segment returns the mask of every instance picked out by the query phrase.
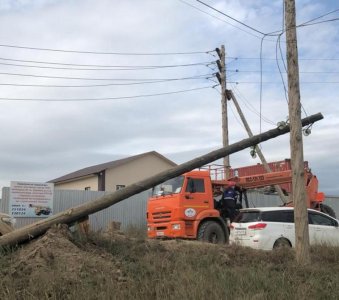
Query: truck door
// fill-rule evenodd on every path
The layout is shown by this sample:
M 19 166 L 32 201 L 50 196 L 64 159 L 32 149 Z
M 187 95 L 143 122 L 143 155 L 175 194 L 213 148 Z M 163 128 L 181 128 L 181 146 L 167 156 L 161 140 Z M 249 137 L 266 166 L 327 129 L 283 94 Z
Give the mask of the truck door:
M 185 188 L 185 194 L 183 202 L 184 212 L 184 219 L 194 219 L 196 215 L 200 212 L 204 210 L 209 209 L 210 205 L 207 189 L 205 185 L 205 178 L 189 177 Z

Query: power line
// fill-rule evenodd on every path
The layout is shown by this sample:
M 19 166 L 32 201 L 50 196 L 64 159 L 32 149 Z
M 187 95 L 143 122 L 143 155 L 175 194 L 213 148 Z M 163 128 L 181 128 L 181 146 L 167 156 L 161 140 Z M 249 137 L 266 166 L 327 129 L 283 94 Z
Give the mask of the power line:
M 284 91 L 285 101 L 286 99 L 287 105 L 289 102 L 288 97 L 288 93 L 283 75 L 283 74 L 280 67 L 278 56 L 278 45 L 279 47 L 280 53 L 284 68 L 286 73 L 287 73 L 286 65 L 284 60 L 281 47 L 280 40 L 281 35 L 280 34 L 277 38 L 275 53 L 276 53 L 276 62 L 280 76 L 283 85 Z
M 237 121 L 241 128 L 242 127 L 246 132 L 246 127 L 244 125 L 239 119 L 234 111 L 233 107 L 231 106 L 229 106 L 234 117 L 236 121 Z
M 330 11 L 324 14 L 314 18 L 299 25 L 297 26 L 302 26 L 312 22 L 319 19 L 324 17 L 328 15 L 336 12 L 339 11 L 339 9 L 335 9 L 335 10 Z
M 339 71 L 301 71 L 298 73 L 311 74 L 334 74 L 339 73 Z M 258 70 L 247 70 L 236 69 L 232 70 L 228 70 L 228 72 L 237 73 L 259 73 L 262 71 Z M 268 70 L 264 70 L 261 72 L 266 73 L 278 73 L 280 72 Z M 284 73 L 288 73 L 286 72 L 281 72 Z
M 182 67 L 203 66 L 210 65 L 216 63 L 214 61 L 202 62 L 186 64 L 163 65 L 138 65 L 140 66 L 132 65 L 99 65 L 83 64 L 61 63 L 46 61 L 28 60 L 18 59 L 6 58 L 0 57 L 0 60 L 18 62 L 30 63 L 41 64 L 53 65 L 64 66 L 89 67 L 97 67 L 101 69 L 88 69 L 91 70 L 122 70 L 119 68 L 123 68 L 129 70 L 141 69 L 142 70 L 146 69 L 171 68 Z M 7 64 L 13 66 L 34 67 L 38 68 L 40 66 L 32 66 L 12 64 Z M 69 68 L 72 70 L 89 70 L 85 69 Z M 53 67 L 43 66 L 45 68 L 51 68 Z M 8 65 L 5 63 L 0 63 L 3 64 Z M 112 69 L 106 69 L 108 68 L 114 68 Z
M 318 81 L 308 81 L 306 82 L 300 82 L 300 84 L 338 84 L 339 82 L 339 81 L 326 81 L 328 82 L 322 81 L 324 82 Z M 228 83 L 241 84 L 258 84 L 261 82 L 255 81 L 233 81 Z M 263 82 L 263 84 L 277 84 L 281 82 L 272 82 L 266 81 L 268 82 Z
M 213 73 L 199 75 L 186 77 L 178 78 L 142 78 L 144 79 L 138 78 L 96 78 L 78 77 L 56 76 L 38 75 L 32 74 L 14 73 L 0 72 L 0 75 L 16 76 L 25 77 L 42 78 L 55 79 L 76 80 L 98 81 L 144 81 L 142 82 L 149 81 L 164 81 L 183 80 L 204 78 L 208 78 L 216 75 Z
M 295 26 L 295 28 L 297 28 L 315 25 L 317 24 L 331 22 L 339 20 L 339 18 L 330 19 L 317 22 L 312 22 L 314 21 L 322 18 L 328 15 L 336 12 L 339 11 L 339 9 L 335 9 L 317 17 L 311 19 L 305 22 Z M 276 36 L 281 35 L 287 30 L 293 29 L 291 28 L 284 29 L 284 20 L 283 23 L 283 29 L 281 30 L 274 31 L 267 34 L 265 35 L 272 36 Z M 284 7 L 284 4 L 283 5 Z M 284 17 L 284 14 L 283 15 Z
M 325 23 L 337 21 L 339 20 L 339 18 L 333 18 L 335 19 L 330 19 L 316 22 L 312 23 L 310 23 L 302 25 L 296 26 L 299 27 L 303 27 L 315 25 L 323 23 Z
M 339 58 L 299 58 L 299 60 L 303 60 L 308 61 L 308 60 L 323 61 L 338 61 L 339 59 Z M 228 59 L 239 60 L 260 60 L 260 57 L 236 57 L 228 56 Z M 276 58 L 264 58 L 263 56 L 262 60 L 276 60 Z
M 207 4 L 202 1 L 198 0 L 196 0 L 196 1 L 209 8 L 219 13 L 236 22 L 256 32 L 262 35 L 264 35 L 266 34 L 262 32 L 242 22 L 221 11 Z
M 195 6 L 190 4 L 187 2 L 183 0 L 177 0 L 201 12 L 214 18 L 231 26 L 244 32 L 253 36 L 257 38 L 261 38 L 261 37 L 257 35 L 243 29 L 227 21 L 209 13 Z
M 246 98 L 235 85 L 232 84 L 232 89 L 237 96 L 237 98 L 241 100 L 247 108 L 249 110 L 253 113 L 260 117 L 260 114 L 250 102 Z M 268 118 L 263 115 L 261 115 L 261 118 L 267 123 L 273 125 L 275 125 L 275 123 Z
M 58 98 L 60 99 L 53 98 L 55 99 L 37 98 L 0 98 L 0 101 L 27 101 L 48 102 L 74 102 L 95 101 L 101 101 L 118 100 L 129 99 L 142 98 L 159 96 L 166 95 L 182 93 L 200 90 L 212 88 L 215 86 L 204 86 L 206 87 L 195 88 L 175 91 L 162 93 L 148 94 L 130 96 L 114 97 L 91 98 L 72 98 L 64 99 Z
M 11 48 L 21 49 L 34 50 L 44 51 L 57 52 L 74 53 L 85 54 L 106 55 L 111 55 L 132 56 L 152 56 L 173 55 L 186 55 L 203 54 L 207 54 L 214 51 L 214 50 L 203 51 L 181 52 L 166 52 L 161 53 L 159 52 L 147 53 L 143 53 L 121 52 L 107 52 L 91 51 L 69 50 L 62 49 L 44 48 L 35 47 L 23 46 L 4 44 L 0 44 L 0 47 Z
M 210 78 L 198 77 L 188 77 L 186 78 L 178 78 L 162 80 L 149 81 L 145 81 L 128 83 L 113 83 L 99 84 L 77 85 L 59 85 L 37 84 L 27 84 L 5 83 L 0 83 L 0 86 L 9 86 L 24 87 L 28 87 L 49 88 L 89 88 L 96 87 L 117 86 L 122 86 L 141 85 L 168 82 L 186 80 L 206 80 Z M 210 76 L 214 78 L 214 75 Z
M 203 65 L 205 66 L 210 65 L 215 63 L 216 62 L 211 62 L 195 64 L 178 65 L 158 66 L 150 66 L 136 67 L 138 66 L 133 67 L 119 68 L 120 67 L 110 68 L 82 68 L 60 67 L 43 66 L 25 65 L 19 64 L 5 63 L 1 63 L 0 61 L 0 65 L 11 66 L 29 68 L 46 69 L 63 70 L 67 70 L 88 71 L 129 71 L 150 70 L 159 69 L 172 68 L 183 67 L 194 66 Z

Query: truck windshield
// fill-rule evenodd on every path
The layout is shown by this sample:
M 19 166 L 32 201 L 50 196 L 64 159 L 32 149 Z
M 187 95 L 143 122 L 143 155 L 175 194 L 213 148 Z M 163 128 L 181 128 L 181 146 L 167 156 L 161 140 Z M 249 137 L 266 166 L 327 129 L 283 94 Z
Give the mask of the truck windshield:
M 153 188 L 153 196 L 160 196 L 164 195 L 175 194 L 180 193 L 183 184 L 184 178 L 183 176 L 179 176 L 168 180 L 158 185 Z

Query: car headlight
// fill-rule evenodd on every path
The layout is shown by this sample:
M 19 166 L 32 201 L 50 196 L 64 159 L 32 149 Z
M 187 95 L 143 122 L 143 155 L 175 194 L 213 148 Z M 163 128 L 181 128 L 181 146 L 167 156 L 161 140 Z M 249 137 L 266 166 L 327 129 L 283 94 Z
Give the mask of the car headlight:
M 180 230 L 181 226 L 180 228 L 180 224 L 172 224 L 172 229 L 175 230 Z

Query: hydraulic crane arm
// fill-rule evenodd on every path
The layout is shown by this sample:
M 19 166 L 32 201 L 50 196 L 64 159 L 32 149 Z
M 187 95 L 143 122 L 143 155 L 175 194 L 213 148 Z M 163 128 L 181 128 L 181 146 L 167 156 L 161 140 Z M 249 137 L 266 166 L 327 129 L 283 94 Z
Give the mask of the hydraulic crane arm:
M 222 186 L 226 186 L 232 183 L 237 186 L 243 189 L 249 189 L 260 188 L 273 185 L 277 185 L 292 182 L 292 173 L 291 169 L 286 171 L 281 171 L 277 172 L 265 173 L 255 175 L 247 176 L 235 177 L 225 180 L 213 181 L 213 185 Z M 318 191 L 318 180 L 316 176 L 312 174 L 309 169 L 305 169 L 304 173 L 305 175 L 305 183 L 307 203 L 308 207 L 313 208 L 317 208 L 324 199 L 324 193 Z

